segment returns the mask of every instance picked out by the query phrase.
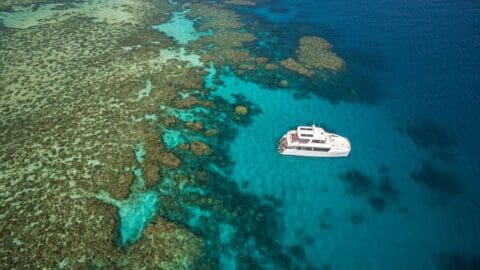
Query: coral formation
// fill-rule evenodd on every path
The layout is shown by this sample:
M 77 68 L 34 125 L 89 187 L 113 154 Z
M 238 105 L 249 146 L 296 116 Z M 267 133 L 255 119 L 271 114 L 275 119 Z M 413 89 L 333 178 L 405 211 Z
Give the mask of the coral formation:
M 136 258 L 130 266 L 133 269 L 143 268 L 146 266 L 153 269 L 192 269 L 195 265 L 196 258 L 199 257 L 202 243 L 201 239 L 191 232 L 184 228 L 179 228 L 174 222 L 169 222 L 162 218 L 158 218 L 152 223 L 148 225 L 144 232 L 145 236 L 140 239 L 131 249 L 129 249 L 127 255 L 131 258 Z
M 159 158 L 162 165 L 172 169 L 180 167 L 181 163 L 182 163 L 181 160 L 172 153 L 166 152 L 162 152 L 161 156 Z
M 192 151 L 194 155 L 199 156 L 209 155 L 213 152 L 212 151 L 209 145 L 197 140 L 190 144 L 190 148 Z
M 288 58 L 279 62 L 282 66 L 301 75 L 310 77 L 314 75 L 316 70 L 322 70 L 337 71 L 343 68 L 345 64 L 343 59 L 337 56 L 331 49 L 332 47 L 330 43 L 321 37 L 311 36 L 306 36 L 301 38 L 299 42 L 298 55 L 298 61 L 292 58 Z
M 187 128 L 188 128 L 194 131 L 199 131 L 203 129 L 203 127 L 202 123 L 193 121 L 194 122 L 188 122 L 185 124 Z
M 247 114 L 248 112 L 248 108 L 246 106 L 238 105 L 237 105 L 234 110 L 234 113 L 238 116 L 242 116 Z
M 340 69 L 345 65 L 344 60 L 337 56 L 331 49 L 332 47 L 330 43 L 324 39 L 320 37 L 312 36 L 308 36 L 300 38 L 299 45 L 298 60 L 308 68 L 325 69 L 335 71 Z
M 206 35 L 196 40 L 189 43 L 188 47 L 196 50 L 200 49 L 205 50 L 205 54 L 201 56 L 203 62 L 210 62 L 217 66 L 228 65 L 238 74 L 242 74 L 249 70 L 251 71 L 260 66 L 264 66 L 269 65 L 270 69 L 274 67 L 273 63 L 268 63 L 268 59 L 264 57 L 255 57 L 247 50 L 243 49 L 244 45 L 257 40 L 256 36 L 245 29 L 245 25 L 237 14 L 218 5 L 208 5 L 200 3 L 196 3 L 191 6 L 191 12 L 186 15 L 192 18 L 201 18 L 198 22 L 198 31 L 206 31 L 211 30 L 211 35 Z
M 217 135 L 219 131 L 216 129 L 209 129 L 207 130 L 206 130 L 204 134 L 206 137 L 210 137 L 215 136 Z
M 310 77 L 311 76 L 315 73 L 309 69 L 308 69 L 294 59 L 292 58 L 287 58 L 286 60 L 282 60 L 280 63 L 282 66 L 288 69 L 296 72 L 299 74 Z

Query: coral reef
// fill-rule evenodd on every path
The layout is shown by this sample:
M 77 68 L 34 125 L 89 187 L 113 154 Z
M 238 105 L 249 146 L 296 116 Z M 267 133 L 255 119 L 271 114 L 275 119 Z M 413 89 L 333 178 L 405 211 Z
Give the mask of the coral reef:
M 228 0 L 224 1 L 225 4 L 229 4 L 243 6 L 255 6 L 256 4 L 255 2 L 247 0 Z
M 195 235 L 184 228 L 179 228 L 175 223 L 169 222 L 159 217 L 155 222 L 148 225 L 144 232 L 144 236 L 128 251 L 127 255 L 131 258 L 136 258 L 129 267 L 136 269 L 146 267 L 153 269 L 192 269 L 195 265 L 195 258 L 199 258 L 202 242 L 197 235 Z M 142 262 L 141 264 L 137 262 Z
M 298 61 L 292 58 L 288 58 L 279 62 L 282 66 L 299 74 L 305 76 L 310 77 L 314 75 L 316 70 L 322 70 L 337 71 L 341 69 L 345 66 L 344 60 L 339 57 L 331 50 L 332 48 L 331 44 L 323 38 L 314 36 L 306 36 L 301 38 L 299 42 L 298 55 Z
M 299 45 L 298 60 L 308 68 L 325 69 L 335 71 L 341 69 L 345 65 L 344 60 L 337 56 L 331 49 L 332 47 L 330 43 L 324 39 L 320 37 L 312 36 L 308 36 L 300 38 Z
M 42 4 L 55 3 L 59 3 L 64 2 L 61 0 L 7 0 L 0 2 L 0 11 L 11 11 L 12 7 L 16 6 L 35 5 Z
M 78 2 L 69 4 L 61 3 L 54 3 L 57 1 L 24 1 L 23 5 L 4 5 L 10 9 L 9 12 L 3 12 L 0 16 L 4 24 L 8 27 L 20 28 L 24 29 L 38 25 L 44 24 L 57 23 L 75 16 L 89 17 L 96 22 L 102 22 L 112 24 L 116 23 L 127 24 L 136 24 L 140 23 L 142 10 L 146 7 L 143 2 L 137 2 L 128 0 L 124 0 L 113 2 L 98 0 L 93 0 L 88 2 Z
M 294 59 L 292 58 L 287 58 L 286 60 L 282 60 L 280 63 L 283 67 L 296 72 L 301 75 L 302 75 L 310 77 L 315 73 L 309 69 L 308 69 Z
M 128 198 L 133 184 L 132 172 L 127 169 L 135 166 L 131 147 L 142 141 L 148 155 L 143 158 L 144 174 L 146 188 L 158 182 L 160 167 L 166 165 L 178 167 L 182 161 L 162 147 L 156 127 L 143 120 L 144 115 L 161 113 L 158 103 L 172 101 L 177 95 L 176 86 L 198 88 L 202 83 L 202 75 L 192 67 L 164 59 L 161 52 L 171 46 L 171 41 L 156 31 L 150 31 L 152 17 L 159 23 L 166 19 L 160 4 L 143 1 L 122 1 L 111 5 L 104 1 L 92 1 L 91 6 L 99 12 L 86 12 L 76 4 L 72 6 L 41 6 L 37 9 L 28 7 L 9 14 L 3 13 L 0 18 L 4 23 L 8 15 L 11 23 L 24 14 L 47 11 L 41 19 L 27 25 L 20 20 L 18 24 L 6 24 L 7 30 L 0 35 L 0 89 L 2 96 L 0 103 L 0 233 L 5 236 L 0 247 L 0 265 L 4 268 L 36 269 L 41 268 L 86 268 L 101 265 L 115 265 L 121 267 L 126 255 L 120 249 L 112 244 L 113 234 L 118 226 L 116 209 L 93 199 L 88 195 L 104 190 L 120 201 Z M 183 256 L 185 260 L 192 261 L 199 248 L 194 240 L 195 246 L 184 254 L 179 250 L 177 256 Z M 130 265 L 146 265 L 146 257 L 136 256 L 126 259 Z M 146 252 L 157 252 L 158 246 L 145 245 Z M 103 11 L 116 20 L 105 20 Z M 166 228 L 175 233 L 175 224 Z M 2 8 L 9 8 L 8 3 L 2 3 Z M 135 245 L 128 251 L 135 254 Z M 34 1 L 23 2 L 30 5 Z M 165 256 L 164 263 L 169 263 Z
M 267 65 L 270 69 L 275 67 L 272 63 L 268 63 L 268 59 L 264 57 L 255 57 L 247 50 L 243 48 L 246 43 L 254 42 L 257 39 L 255 35 L 245 30 L 245 26 L 240 17 L 235 13 L 222 7 L 221 5 L 208 5 L 200 3 L 196 3 L 191 6 L 191 12 L 186 15 L 192 18 L 201 18 L 197 24 L 198 31 L 211 31 L 211 35 L 206 35 L 188 44 L 189 47 L 195 50 L 204 49 L 205 53 L 202 57 L 202 62 L 212 62 L 215 66 L 228 65 L 238 74 L 243 74 L 247 71 L 252 71 L 259 67 L 263 67 Z

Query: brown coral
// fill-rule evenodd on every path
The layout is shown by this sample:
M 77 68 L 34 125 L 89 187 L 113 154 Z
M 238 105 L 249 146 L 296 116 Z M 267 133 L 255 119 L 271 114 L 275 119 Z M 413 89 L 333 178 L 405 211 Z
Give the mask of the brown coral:
M 176 227 L 178 226 L 159 217 L 154 223 L 150 223 L 144 231 L 144 235 L 128 252 L 129 258 L 139 258 L 128 263 L 128 268 L 133 269 L 142 268 L 146 266 L 150 269 L 190 269 L 194 266 L 195 258 L 199 256 L 202 248 L 202 241 L 197 236 L 185 229 Z
M 164 37 L 155 33 L 146 33 L 146 18 L 164 19 L 163 10 L 155 8 L 145 1 L 128 1 L 118 11 L 131 15 L 126 22 L 106 22 L 96 20 L 95 15 L 63 17 L 60 24 L 53 20 L 24 29 L 2 31 L 0 51 L 0 88 L 3 96 L 0 102 L 0 187 L 2 194 L 0 198 L 0 235 L 8 235 L 0 245 L 0 263 L 4 268 L 33 269 L 54 269 L 63 267 L 73 269 L 103 266 L 107 268 L 125 268 L 125 254 L 113 244 L 117 213 L 115 209 L 92 198 L 91 194 L 104 190 L 117 199 L 126 198 L 133 178 L 130 169 L 136 165 L 131 151 L 135 145 L 143 141 L 147 154 L 142 165 L 146 179 L 151 186 L 158 177 L 159 165 L 174 169 L 181 165 L 181 160 L 158 144 L 158 131 L 155 125 L 147 125 L 144 119 L 144 114 L 155 114 L 161 116 L 160 103 L 171 105 L 177 94 L 177 86 L 194 88 L 203 86 L 202 76 L 197 69 L 159 60 L 159 50 L 169 44 Z M 137 100 L 137 94 L 148 78 L 155 87 L 149 97 Z M 134 255 L 138 246 L 130 247 L 132 256 L 128 261 L 129 265 L 145 266 L 149 258 Z M 142 251 L 149 254 L 158 252 L 158 247 L 144 245 Z M 192 262 L 197 252 L 179 252 Z M 147 34 L 143 42 L 135 33 Z M 163 263 L 169 264 L 167 255 Z M 170 79 L 178 75 L 178 81 Z M 174 229 L 166 231 L 175 233 Z
M 296 61 L 296 60 L 292 58 L 287 58 L 289 59 L 283 60 L 279 63 L 284 67 L 288 69 L 296 72 L 299 74 L 310 77 L 311 76 L 314 74 L 313 71 L 310 70 L 306 68 L 301 64 Z
M 205 131 L 204 134 L 207 137 L 211 137 L 215 136 L 220 132 L 216 129 L 209 129 Z
M 307 36 L 301 38 L 299 43 L 300 43 L 298 58 L 301 63 L 310 68 L 323 69 L 334 71 L 341 69 L 345 65 L 344 60 L 339 57 L 331 50 L 332 48 L 331 44 L 323 38 L 314 36 Z
M 238 116 L 243 116 L 247 114 L 248 112 L 248 108 L 245 106 L 241 105 L 237 105 L 234 110 L 234 113 Z
M 194 155 L 199 156 L 209 155 L 213 152 L 212 151 L 209 145 L 197 140 L 190 144 L 191 151 L 192 151 Z
M 190 129 L 194 131 L 199 131 L 203 129 L 203 124 L 200 122 L 188 122 L 184 124 L 186 125 L 185 126 Z
M 181 160 L 172 153 L 168 152 L 162 152 L 160 156 L 160 161 L 162 165 L 167 167 L 170 168 L 177 168 L 181 166 L 182 162 Z
M 323 38 L 312 36 L 301 37 L 299 42 L 298 57 L 298 61 L 292 58 L 288 58 L 279 62 L 282 66 L 299 74 L 305 76 L 310 77 L 314 75 L 316 70 L 327 70 L 335 72 L 343 68 L 345 64 L 343 59 L 337 56 L 331 49 L 332 47 L 330 43 Z

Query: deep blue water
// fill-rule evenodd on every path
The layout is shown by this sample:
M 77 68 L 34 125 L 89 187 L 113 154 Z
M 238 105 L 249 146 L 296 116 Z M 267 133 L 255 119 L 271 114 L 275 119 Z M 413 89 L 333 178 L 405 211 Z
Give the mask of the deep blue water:
M 259 195 L 271 195 L 281 200 L 284 231 L 278 237 L 289 243 L 301 245 L 314 266 L 335 269 L 478 269 L 480 262 L 480 221 L 479 184 L 480 163 L 478 158 L 480 131 L 480 82 L 478 71 L 480 67 L 480 5 L 474 1 L 277 1 L 254 8 L 237 8 L 240 12 L 259 19 L 261 23 L 251 27 L 261 39 L 252 46 L 260 53 L 279 60 L 294 54 L 298 38 L 304 35 L 319 35 L 330 41 L 337 52 L 347 63 L 346 73 L 327 87 L 357 86 L 356 91 L 369 94 L 360 103 L 312 92 L 307 98 L 299 99 L 292 94 L 302 89 L 276 90 L 227 74 L 220 77 L 224 84 L 216 93 L 234 103 L 231 94 L 241 94 L 262 109 L 250 125 L 240 128 L 229 150 L 230 158 L 234 161 L 233 178 L 248 192 Z M 283 132 L 299 124 L 309 124 L 314 122 L 347 137 L 352 141 L 352 154 L 346 159 L 315 159 L 279 156 L 275 150 L 275 143 Z

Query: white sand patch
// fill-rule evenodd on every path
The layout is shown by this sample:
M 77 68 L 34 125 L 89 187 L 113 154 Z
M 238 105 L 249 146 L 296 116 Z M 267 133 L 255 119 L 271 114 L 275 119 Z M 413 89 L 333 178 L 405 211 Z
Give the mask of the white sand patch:
M 201 63 L 200 56 L 194 53 L 187 53 L 185 49 L 185 48 L 182 47 L 178 49 L 165 49 L 161 50 L 160 55 L 161 56 L 151 61 L 151 64 L 156 65 L 164 65 L 170 60 L 176 59 L 176 60 L 188 62 L 188 66 L 191 67 L 203 67 L 204 65 L 202 61 Z

